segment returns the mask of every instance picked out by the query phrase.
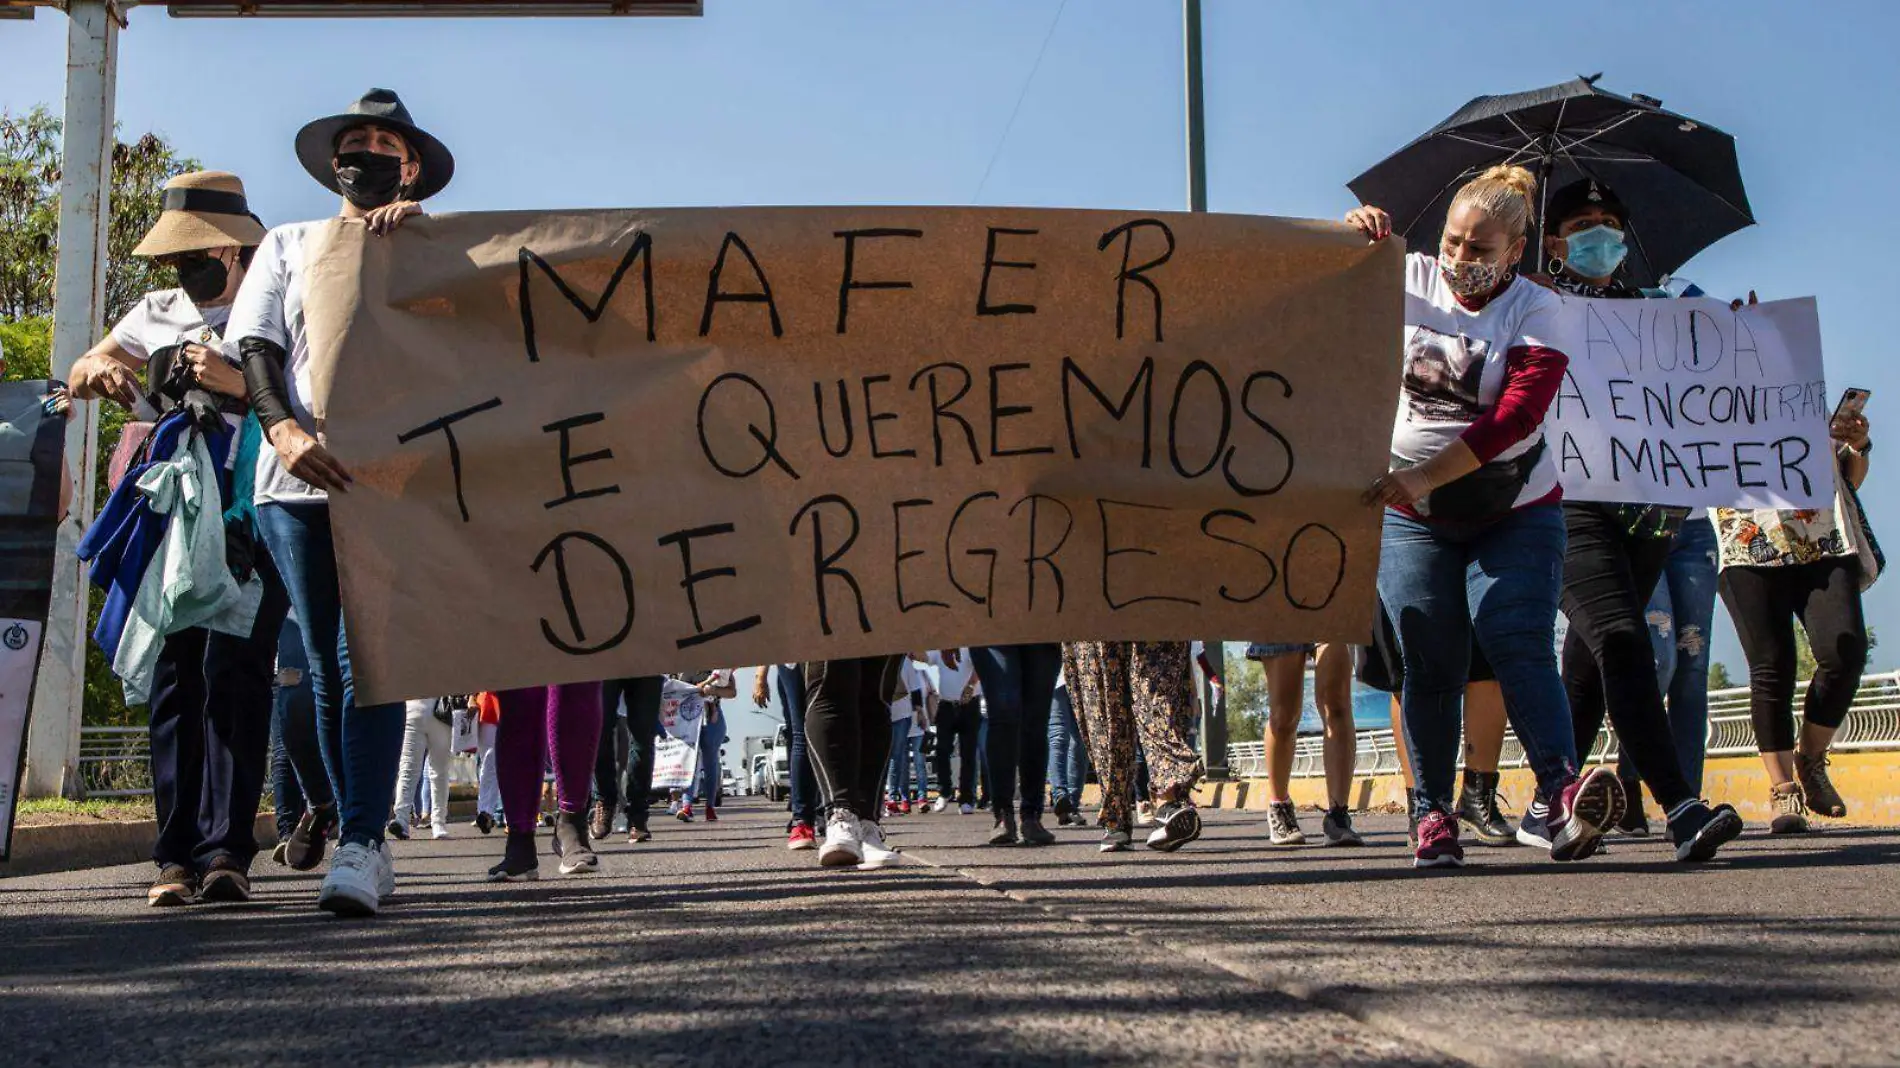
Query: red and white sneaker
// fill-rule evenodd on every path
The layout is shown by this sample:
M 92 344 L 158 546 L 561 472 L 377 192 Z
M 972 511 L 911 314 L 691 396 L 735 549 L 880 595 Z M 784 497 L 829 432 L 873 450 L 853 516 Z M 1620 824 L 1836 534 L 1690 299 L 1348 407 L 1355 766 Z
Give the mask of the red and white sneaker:
M 885 803 L 885 814 L 888 816 L 894 816 L 900 813 L 899 803 L 894 800 L 887 800 Z
M 1464 853 L 1459 841 L 1457 820 L 1447 814 L 1434 809 L 1426 814 L 1418 824 L 1414 868 L 1463 867 Z
M 694 818 L 693 807 L 689 804 L 682 804 L 676 813 L 676 818 L 682 822 L 692 822 Z
M 1600 766 L 1589 770 L 1563 788 L 1550 810 L 1548 824 L 1551 858 L 1556 861 L 1571 861 L 1583 859 L 1593 853 L 1596 842 L 1624 816 L 1627 800 L 1622 786 L 1612 769 Z
M 899 809 L 902 814 L 910 814 L 912 810 L 912 803 L 907 799 L 899 803 Z
M 814 829 L 811 825 L 803 822 L 795 822 L 789 832 L 787 840 L 787 848 L 792 851 L 804 851 L 815 850 L 818 846 Z

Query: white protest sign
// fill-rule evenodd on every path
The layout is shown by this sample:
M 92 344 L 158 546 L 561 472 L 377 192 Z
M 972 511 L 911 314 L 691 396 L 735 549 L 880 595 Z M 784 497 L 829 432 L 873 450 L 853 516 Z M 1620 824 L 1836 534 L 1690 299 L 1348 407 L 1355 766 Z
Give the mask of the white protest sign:
M 677 738 L 661 736 L 655 746 L 655 761 L 652 785 L 653 789 L 684 790 L 690 786 L 698 767 L 698 750 Z
M 1817 312 L 1814 298 L 1784 300 L 1733 310 L 1725 302 L 1703 298 L 1639 300 L 1589 299 L 1565 295 L 1557 322 L 1549 328 L 1550 342 L 1570 356 L 1566 378 L 1547 420 L 1546 432 L 1567 500 L 1801 510 L 1833 507 L 1834 473 L 1828 430 L 1831 403 L 1824 381 Z

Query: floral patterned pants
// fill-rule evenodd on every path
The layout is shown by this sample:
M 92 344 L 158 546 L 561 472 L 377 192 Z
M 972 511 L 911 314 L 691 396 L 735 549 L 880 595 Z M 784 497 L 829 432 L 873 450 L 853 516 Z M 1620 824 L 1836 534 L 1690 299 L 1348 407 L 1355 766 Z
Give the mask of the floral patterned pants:
M 1146 756 L 1154 796 L 1158 803 L 1187 798 L 1204 773 L 1203 760 L 1188 741 L 1196 713 L 1190 670 L 1190 643 L 1181 642 L 1082 642 L 1063 645 L 1063 670 L 1077 713 L 1078 726 L 1102 786 L 1102 822 L 1111 829 L 1132 830 L 1131 810 L 1134 802 L 1137 740 Z

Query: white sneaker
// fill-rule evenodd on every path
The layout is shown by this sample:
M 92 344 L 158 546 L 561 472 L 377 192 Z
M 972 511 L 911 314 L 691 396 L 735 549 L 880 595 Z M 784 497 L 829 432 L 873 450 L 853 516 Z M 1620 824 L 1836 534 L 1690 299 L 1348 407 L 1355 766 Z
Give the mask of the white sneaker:
M 934 814 L 939 814 L 947 810 L 949 806 L 949 802 L 946 798 L 940 797 L 931 805 L 930 812 Z
M 885 841 L 880 825 L 874 822 L 860 821 L 859 830 L 862 846 L 863 861 L 859 865 L 859 870 L 874 870 L 902 864 L 906 860 L 899 851 L 889 848 Z
M 974 805 L 968 803 L 964 803 L 959 806 L 959 813 L 965 816 L 973 814 L 976 811 Z
M 840 809 L 828 814 L 824 842 L 820 849 L 819 862 L 823 867 L 849 867 L 859 865 L 865 860 L 859 818 L 847 810 Z
M 450 830 L 448 826 L 440 824 L 435 824 L 432 829 L 432 839 L 439 840 L 450 838 Z
M 1132 837 L 1129 832 L 1110 828 L 1104 835 L 1099 846 L 1099 851 L 1105 853 L 1126 851 L 1131 847 Z
M 331 861 L 330 869 L 321 886 L 318 907 L 342 917 L 373 917 L 378 911 L 387 867 L 386 852 L 358 843 L 350 843 L 338 848 Z M 388 885 L 393 889 L 393 874 L 386 876 Z
M 386 842 L 373 853 L 378 860 L 377 883 L 379 898 L 386 900 L 395 893 L 396 885 L 393 863 L 393 854 Z

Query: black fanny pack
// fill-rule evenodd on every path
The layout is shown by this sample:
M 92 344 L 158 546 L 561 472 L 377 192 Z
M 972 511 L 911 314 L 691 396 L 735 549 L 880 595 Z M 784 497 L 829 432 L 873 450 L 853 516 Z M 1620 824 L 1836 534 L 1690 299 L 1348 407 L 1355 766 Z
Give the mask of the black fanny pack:
M 1495 461 L 1432 491 L 1425 500 L 1423 513 L 1432 519 L 1456 522 L 1474 522 L 1493 519 L 1510 511 L 1525 488 L 1537 464 L 1545 452 L 1546 442 L 1541 441 L 1517 458 Z

